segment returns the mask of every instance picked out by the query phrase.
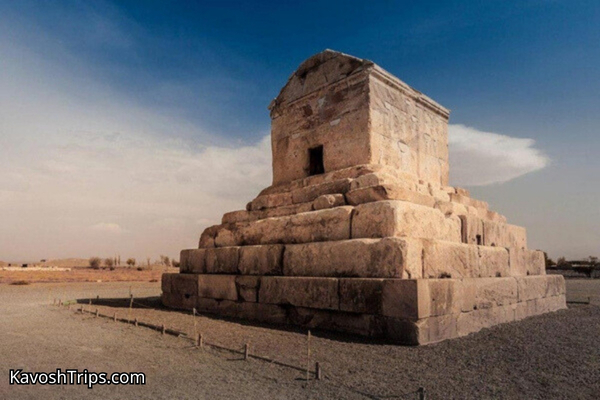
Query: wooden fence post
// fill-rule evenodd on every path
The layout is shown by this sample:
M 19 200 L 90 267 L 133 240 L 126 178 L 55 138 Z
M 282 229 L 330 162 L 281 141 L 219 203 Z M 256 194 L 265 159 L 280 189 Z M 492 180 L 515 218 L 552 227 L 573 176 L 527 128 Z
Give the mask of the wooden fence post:
M 197 329 L 196 320 L 195 313 L 196 315 L 196 310 L 194 307 L 192 311 L 193 323 L 193 336 L 194 338 L 197 337 Z
M 310 348 L 311 342 L 311 332 L 312 331 L 308 330 L 307 341 L 307 355 L 306 374 L 306 378 L 307 382 L 308 382 L 310 378 L 309 374 L 310 366 L 310 358 L 311 352 Z
M 130 294 L 130 302 L 129 307 L 128 318 L 127 320 L 129 324 L 131 320 L 132 307 L 133 303 L 133 294 Z
M 319 362 L 316 362 L 315 370 L 316 372 L 316 380 L 322 380 L 322 372 L 321 367 Z

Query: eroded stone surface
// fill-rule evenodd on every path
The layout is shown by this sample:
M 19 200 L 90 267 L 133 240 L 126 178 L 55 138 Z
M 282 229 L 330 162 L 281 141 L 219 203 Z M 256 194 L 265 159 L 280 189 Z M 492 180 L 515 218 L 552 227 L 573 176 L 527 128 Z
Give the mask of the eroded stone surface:
M 241 210 L 224 214 L 221 225 L 210 226 L 201 233 L 199 248 L 181 251 L 180 274 L 164 274 L 162 279 L 163 303 L 172 308 L 191 309 L 266 322 L 342 331 L 373 337 L 383 337 L 407 344 L 426 344 L 475 332 L 485 327 L 565 308 L 564 281 L 561 276 L 546 276 L 543 253 L 527 249 L 526 229 L 506 223 L 505 217 L 489 209 L 488 203 L 472 198 L 467 190 L 448 186 L 448 110 L 369 61 L 327 50 L 304 61 L 271 104 L 273 182 Z
M 261 282 L 259 297 L 261 303 L 285 305 L 322 309 L 331 309 L 335 310 L 339 309 L 338 279 L 334 278 L 294 277 L 264 277 Z
M 436 209 L 403 201 L 390 200 L 364 204 L 357 206 L 353 215 L 352 224 L 352 238 L 401 237 L 426 238 L 461 242 L 461 224 L 458 216 L 447 217 Z
M 358 239 L 352 240 L 292 245 L 286 245 L 284 257 L 283 273 L 287 276 L 328 276 L 351 277 L 403 277 L 405 266 L 409 261 L 408 256 L 408 244 L 405 240 L 393 238 L 383 239 Z
M 256 246 L 240 246 L 239 270 L 241 274 L 248 275 L 281 275 L 283 271 L 283 245 L 260 245 Z

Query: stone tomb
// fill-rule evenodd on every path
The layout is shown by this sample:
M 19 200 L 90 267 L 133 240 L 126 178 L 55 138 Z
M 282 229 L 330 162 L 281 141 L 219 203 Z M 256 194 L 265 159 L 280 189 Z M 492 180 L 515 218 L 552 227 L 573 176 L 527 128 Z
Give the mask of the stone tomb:
M 273 183 L 248 204 L 246 209 L 225 214 L 220 225 L 208 227 L 201 235 L 198 249 L 182 250 L 180 273 L 162 275 L 162 300 L 166 306 L 258 321 L 347 332 L 409 344 L 427 344 L 472 333 L 486 327 L 565 308 L 565 285 L 562 276 L 546 276 L 543 252 L 528 249 L 525 229 L 508 223 L 505 217 L 490 210 L 485 202 L 471 198 L 467 190 L 448 186 L 449 169 L 447 135 L 449 111 L 371 62 L 328 50 L 304 60 L 269 107 L 272 123 Z

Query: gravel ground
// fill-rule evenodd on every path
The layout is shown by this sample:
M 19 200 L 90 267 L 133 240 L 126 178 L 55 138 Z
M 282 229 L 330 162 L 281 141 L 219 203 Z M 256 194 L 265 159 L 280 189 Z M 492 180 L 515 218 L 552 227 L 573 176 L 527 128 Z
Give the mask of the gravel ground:
M 211 398 L 269 399 L 274 398 L 320 398 L 393 399 L 416 398 L 414 393 L 420 386 L 426 389 L 428 399 L 486 399 L 490 398 L 529 399 L 597 398 L 600 391 L 600 350 L 592 341 L 600 331 L 600 307 L 582 306 L 491 328 L 469 336 L 424 347 L 406 347 L 363 341 L 354 337 L 313 332 L 311 361 L 319 361 L 323 367 L 325 380 L 306 383 L 302 371 L 258 360 L 242 361 L 240 354 L 208 347 L 203 350 L 193 349 L 188 339 L 165 336 L 146 328 L 138 328 L 49 305 L 53 298 L 76 299 L 101 298 L 91 308 L 105 314 L 127 318 L 129 283 L 72 283 L 19 286 L 0 285 L 0 335 L 0 366 L 6 376 L 0 379 L 0 398 Z M 200 315 L 196 320 L 196 331 L 202 333 L 208 343 L 241 350 L 245 342 L 250 343 L 251 352 L 293 366 L 306 366 L 306 332 L 247 324 Z M 86 368 L 93 371 L 142 371 L 147 373 L 147 386 L 98 386 L 91 390 L 81 386 L 63 387 L 16 387 L 7 385 L 9 368 L 23 368 L 27 371 L 51 371 L 57 368 Z M 194 324 L 191 314 L 146 307 L 155 305 L 160 289 L 156 283 L 134 283 L 131 290 L 139 303 L 132 311 L 132 318 L 180 330 L 193 336 Z M 599 297 L 599 285 L 568 281 L 568 289 L 582 296 Z

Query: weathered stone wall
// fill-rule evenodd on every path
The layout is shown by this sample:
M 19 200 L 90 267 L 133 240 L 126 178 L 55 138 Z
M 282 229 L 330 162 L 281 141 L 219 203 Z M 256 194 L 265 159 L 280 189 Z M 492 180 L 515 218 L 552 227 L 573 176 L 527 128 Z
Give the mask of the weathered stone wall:
M 467 190 L 448 186 L 447 110 L 370 62 L 328 51 L 307 59 L 293 75 L 271 106 L 274 184 L 265 189 L 242 210 L 226 213 L 221 224 L 204 229 L 197 249 L 182 250 L 180 274 L 163 274 L 163 303 L 172 308 L 191 309 L 266 322 L 336 330 L 374 337 L 385 337 L 401 343 L 426 344 L 475 332 L 482 328 L 566 307 L 562 276 L 546 276 L 543 252 L 528 249 L 525 229 L 508 223 L 505 217 L 488 209 L 488 203 L 471 198 Z M 309 148 L 322 144 L 325 173 L 309 176 Z
M 365 133 L 369 128 L 368 70 L 364 69 L 363 62 L 351 57 L 340 57 L 336 55 L 328 59 L 321 59 L 306 63 L 293 75 L 271 107 L 272 127 L 271 133 L 273 164 L 273 181 L 274 185 L 309 176 L 309 162 L 308 149 L 322 145 L 325 171 L 333 171 L 359 164 L 368 164 L 370 159 L 369 138 Z
M 448 127 L 448 112 L 432 102 L 426 101 L 412 89 L 378 67 L 371 75 L 369 84 L 370 100 L 372 163 L 390 166 L 406 173 L 414 179 L 433 184 L 439 187 L 447 185 L 449 172 L 447 131 Z
M 305 327 L 341 330 L 373 337 L 386 337 L 403 344 L 426 344 L 475 332 L 483 328 L 565 308 L 565 295 L 564 278 L 558 275 L 497 278 L 431 279 L 380 279 L 358 278 L 256 276 L 177 274 L 163 274 L 163 301 L 167 306 L 184 309 L 196 308 L 200 311 L 273 323 L 301 325 Z
M 370 164 L 386 166 L 401 172 L 404 178 L 415 182 L 419 180 L 439 187 L 448 185 L 448 146 L 447 139 L 448 111 L 395 77 L 370 62 L 334 52 L 324 52 L 306 61 L 291 77 L 271 106 L 272 130 L 273 186 L 309 176 L 309 149 L 323 145 L 324 166 L 326 173 L 361 164 Z

